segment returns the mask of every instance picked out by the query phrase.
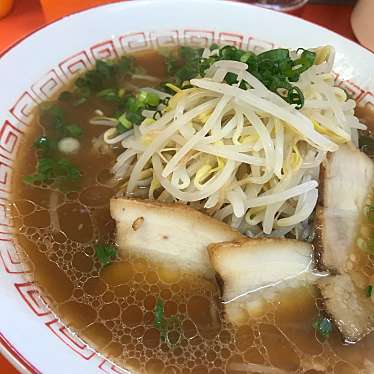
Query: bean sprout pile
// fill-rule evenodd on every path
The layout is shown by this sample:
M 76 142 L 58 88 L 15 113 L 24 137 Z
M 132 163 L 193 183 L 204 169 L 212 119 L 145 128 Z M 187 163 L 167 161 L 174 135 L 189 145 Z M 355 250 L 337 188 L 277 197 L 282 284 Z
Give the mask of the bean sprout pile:
M 190 80 L 188 88 L 181 88 L 168 84 L 175 91 L 174 95 L 146 86 L 142 91 L 157 94 L 161 100 L 156 110 L 144 110 L 142 114 L 145 118 L 142 123 L 121 134 L 112 127 L 104 133 L 104 139 L 107 144 L 124 149 L 118 156 L 112 170 L 115 179 L 120 181 L 120 194 L 132 197 L 140 197 L 170 202 L 176 201 L 189 204 L 220 220 L 224 221 L 251 237 L 264 236 L 283 236 L 291 232 L 299 239 L 308 234 L 309 220 L 317 203 L 319 170 L 328 153 L 337 151 L 340 144 L 350 142 L 357 144 L 358 135 L 357 130 L 366 128 L 354 115 L 355 101 L 348 98 L 344 90 L 335 86 L 332 71 L 334 60 L 334 50 L 330 47 L 322 47 L 315 50 L 317 56 L 314 65 L 300 75 L 300 79 L 292 84 L 301 90 L 304 96 L 303 107 L 298 110 L 279 95 L 271 91 L 258 79 L 247 71 L 247 64 L 239 61 L 225 60 L 214 62 L 205 73 L 204 77 L 198 76 Z M 235 74 L 238 83 L 230 85 L 225 82 L 227 74 Z M 205 49 L 202 56 L 209 57 L 214 51 Z M 290 51 L 291 58 L 297 53 Z

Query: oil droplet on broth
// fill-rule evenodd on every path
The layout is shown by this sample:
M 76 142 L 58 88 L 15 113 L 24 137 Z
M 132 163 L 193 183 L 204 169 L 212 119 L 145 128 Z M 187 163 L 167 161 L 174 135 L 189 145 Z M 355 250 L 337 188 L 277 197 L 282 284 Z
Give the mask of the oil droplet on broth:
M 261 324 L 260 326 L 261 338 L 263 342 L 267 349 L 271 364 L 275 367 L 286 370 L 291 371 L 297 370 L 300 364 L 299 358 L 293 349 L 290 343 L 281 332 L 279 329 L 272 325 Z
M 82 272 L 89 273 L 93 267 L 93 260 L 91 256 L 89 256 L 83 252 L 77 252 L 73 257 L 72 264 L 74 268 L 78 271 Z
M 132 264 L 126 261 L 122 261 L 120 262 L 116 262 L 109 265 L 111 266 L 107 266 L 102 269 L 101 274 L 102 279 L 110 286 L 119 286 L 127 283 L 134 277 L 135 273 Z
M 90 342 L 94 347 L 100 351 L 101 350 L 111 342 L 112 338 L 112 334 L 109 329 L 104 326 L 101 322 L 97 322 L 92 324 L 81 330 L 81 332 L 82 336 Z
M 312 323 L 304 323 L 305 320 L 314 321 L 317 319 L 319 313 L 316 307 L 315 300 L 315 293 L 313 289 L 306 288 L 303 290 L 291 290 L 283 295 L 276 309 L 275 316 L 276 323 L 280 330 L 287 333 L 288 338 L 295 343 L 298 348 L 313 355 L 317 355 L 321 353 L 323 349 L 322 345 L 315 338 L 316 333 Z M 301 309 L 304 313 L 299 313 Z
M 21 200 L 16 200 L 13 204 L 15 209 L 17 213 L 24 216 L 27 215 L 31 214 L 34 210 L 35 212 L 36 207 L 35 203 L 29 200 L 23 199 L 19 199 Z M 15 214 L 15 213 L 16 212 L 12 213 Z
M 65 322 L 70 326 L 79 331 L 89 325 L 93 323 L 97 318 L 97 313 L 93 308 L 88 305 L 74 301 L 69 301 L 59 306 L 59 311 L 58 309 L 59 314 L 64 316 Z
M 217 335 L 220 330 L 221 325 L 219 317 L 217 310 L 216 304 L 214 300 L 199 296 L 194 296 L 190 298 L 187 306 L 188 314 L 192 320 L 202 336 L 208 338 L 212 338 Z
M 120 306 L 116 303 L 112 302 L 113 303 L 105 304 L 103 305 L 99 311 L 99 315 L 102 321 L 103 320 L 111 320 L 119 316 L 121 312 L 121 310 Z
M 87 243 L 92 239 L 93 231 L 92 227 L 93 227 L 88 208 L 83 205 L 76 203 L 66 203 L 57 209 L 61 230 L 66 233 L 67 237 L 74 241 L 82 243 Z
M 107 287 L 107 285 L 105 281 L 99 277 L 90 277 L 85 283 L 83 287 L 85 292 L 90 295 L 93 296 L 97 296 L 101 295 L 106 291 Z
M 107 187 L 101 186 L 94 186 L 88 188 L 84 190 L 80 193 L 80 202 L 84 205 L 89 207 L 106 206 L 107 206 L 108 202 L 112 196 L 113 196 L 114 192 L 113 190 Z
M 22 248 L 28 248 L 27 256 L 33 265 L 43 269 L 43 271 L 36 271 L 35 268 L 34 277 L 35 281 L 42 287 L 52 302 L 60 303 L 70 299 L 70 298 L 73 293 L 74 286 L 67 276 L 64 273 L 54 262 L 50 261 L 42 251 L 38 247 L 36 244 L 26 238 L 22 235 L 18 235 L 17 238 L 19 243 Z M 50 279 L 56 280 L 51 283 Z
M 50 223 L 50 215 L 48 210 L 44 209 L 42 210 L 38 210 L 28 215 L 24 215 L 23 222 L 26 226 L 30 227 L 43 228 L 49 227 Z

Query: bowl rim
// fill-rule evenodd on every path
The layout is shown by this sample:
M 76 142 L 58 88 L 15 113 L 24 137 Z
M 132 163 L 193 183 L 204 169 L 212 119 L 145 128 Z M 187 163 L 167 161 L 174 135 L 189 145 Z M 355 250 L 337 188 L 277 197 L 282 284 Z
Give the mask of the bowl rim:
M 128 1 L 124 0 L 118 2 L 107 4 L 96 5 L 87 9 L 76 11 L 68 15 L 61 16 L 57 19 L 40 26 L 31 32 L 23 36 L 3 50 L 0 54 L 0 59 L 2 59 L 24 42 L 35 35 L 46 30 L 55 24 L 59 23 L 65 19 L 79 17 L 84 14 L 96 11 L 99 8 L 114 8 L 118 6 L 134 7 L 135 8 L 144 3 L 149 3 L 166 6 L 168 3 L 175 4 L 175 0 L 144 0 Z M 0 330 L 0 353 L 13 365 L 22 373 L 41 373 L 38 369 L 18 351 L 16 347 L 12 345 Z M 349 43 L 352 48 L 359 49 L 366 54 L 370 54 L 374 55 L 372 51 L 349 39 L 327 28 L 296 16 L 292 14 L 284 13 L 265 8 L 261 8 L 261 12 L 272 14 L 277 13 L 279 17 L 292 18 L 301 24 L 308 24 L 314 28 L 320 29 L 334 35 L 334 37 L 344 41 L 345 43 Z M 231 6 L 244 9 L 251 8 L 258 8 L 257 6 L 234 0 L 190 0 L 189 2 L 210 4 L 211 5 L 213 1 L 227 3 Z M 188 0 L 181 1 L 187 3 Z
M 0 354 L 21 373 L 24 374 L 35 373 L 39 373 L 38 369 L 33 366 L 31 362 L 30 362 L 8 341 L 4 335 L 0 331 Z
M 112 3 L 94 5 L 86 9 L 74 11 L 66 15 L 61 16 L 52 21 L 46 23 L 38 27 L 32 31 L 24 35 L 12 43 L 10 45 L 0 52 L 0 58 L 4 57 L 8 53 L 24 41 L 35 34 L 66 18 L 72 17 L 101 8 L 111 7 L 117 4 L 129 4 L 150 3 L 151 0 L 118 0 Z M 347 37 L 325 27 L 297 16 L 291 13 L 274 10 L 267 7 L 263 7 L 249 3 L 245 3 L 240 0 L 190 0 L 191 2 L 210 3 L 213 1 L 229 3 L 233 6 L 246 7 L 253 7 L 260 8 L 266 12 L 281 14 L 287 17 L 290 17 L 298 20 L 303 23 L 305 23 L 324 30 L 335 35 L 336 37 L 341 38 L 350 43 L 354 46 L 358 47 L 367 52 L 374 54 L 374 51 L 360 44 L 358 40 L 356 41 L 352 40 Z M 153 0 L 152 3 L 161 3 L 165 4 L 170 3 L 174 4 L 175 0 Z

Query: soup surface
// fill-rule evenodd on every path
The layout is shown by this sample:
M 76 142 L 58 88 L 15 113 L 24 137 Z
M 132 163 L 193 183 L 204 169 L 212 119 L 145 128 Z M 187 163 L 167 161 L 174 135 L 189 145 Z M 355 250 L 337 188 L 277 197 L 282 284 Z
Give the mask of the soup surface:
M 318 294 L 311 288 L 293 291 L 275 303 L 269 303 L 266 313 L 248 321 L 247 325 L 236 328 L 225 321 L 217 287 L 213 282 L 192 276 L 149 259 L 133 257 L 118 258 L 106 266 L 102 265 L 95 255 L 95 244 L 115 242 L 115 222 L 110 218 L 109 201 L 117 192 L 109 171 L 115 160 L 116 149 L 106 152 L 98 152 L 95 143 L 103 132 L 103 127 L 88 123 L 98 108 L 105 113 L 113 112 L 113 105 L 92 96 L 82 105 L 74 106 L 61 102 L 60 106 L 68 113 L 69 122 L 79 125 L 82 130 L 79 153 L 68 157 L 82 172 L 79 188 L 59 189 L 43 183 L 29 184 L 24 182 L 24 177 L 33 174 L 38 156 L 32 145 L 36 138 L 48 132 L 48 123 L 37 116 L 31 130 L 21 147 L 19 154 L 27 154 L 27 162 L 21 158 L 16 167 L 16 183 L 13 193 L 13 216 L 17 229 L 17 239 L 32 264 L 35 279 L 48 297 L 53 310 L 69 327 L 99 352 L 107 356 L 119 365 L 135 372 L 160 373 L 287 373 L 358 373 L 361 369 L 372 374 L 368 359 L 374 355 L 374 338 L 372 334 L 356 344 L 344 345 L 338 332 L 334 329 L 329 339 L 323 340 L 316 333 L 313 324 L 320 314 L 322 304 Z M 134 56 L 138 64 L 150 75 L 163 79 L 166 73 L 164 60 L 158 52 L 152 51 Z M 132 80 L 128 83 L 142 86 L 144 82 Z M 165 322 L 161 330 L 157 324 L 161 320 Z

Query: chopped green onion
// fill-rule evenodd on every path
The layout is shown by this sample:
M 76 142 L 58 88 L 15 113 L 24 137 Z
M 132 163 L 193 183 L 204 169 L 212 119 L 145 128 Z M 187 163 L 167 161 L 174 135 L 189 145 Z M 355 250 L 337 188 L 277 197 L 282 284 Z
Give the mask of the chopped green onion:
M 64 131 L 66 123 L 65 112 L 61 107 L 55 104 L 50 105 L 41 107 L 41 119 L 42 123 L 45 122 L 47 130 L 50 128 L 56 131 L 60 136 L 64 136 Z
M 300 57 L 293 62 L 293 65 L 297 68 L 293 70 L 298 72 L 298 74 L 300 74 L 305 71 L 309 69 L 314 63 L 315 61 L 316 55 L 314 52 L 304 49 Z M 302 49 L 300 48 L 299 47 L 298 51 Z
M 118 135 L 122 134 L 128 130 L 120 124 L 117 124 L 116 127 L 116 131 Z
M 154 93 L 148 93 L 147 100 L 147 102 L 146 103 L 151 106 L 156 107 L 159 105 L 160 101 L 160 99 L 158 95 Z
M 43 157 L 38 160 L 38 162 L 35 174 L 28 176 L 24 178 L 25 182 L 30 183 L 40 182 L 49 183 L 56 183 L 57 187 L 63 190 L 67 188 L 73 184 L 79 181 L 81 175 L 79 169 L 68 160 L 62 158 L 58 159 L 47 157 Z
M 65 102 L 70 101 L 73 97 L 73 96 L 72 92 L 67 91 L 63 91 L 59 96 L 58 100 L 61 101 Z
M 146 102 L 148 94 L 146 91 L 140 91 L 138 95 L 137 94 L 137 99 L 139 103 L 144 104 L 146 104 Z
M 326 317 L 320 316 L 319 316 L 317 320 L 314 322 L 313 326 L 315 330 L 319 337 L 323 340 L 325 340 L 329 338 L 332 332 L 332 323 L 330 319 Z
M 51 141 L 50 139 L 45 136 L 41 136 L 35 141 L 33 145 L 41 154 L 46 155 L 56 149 L 56 142 Z
M 169 318 L 165 318 L 164 303 L 160 298 L 158 298 L 154 310 L 154 326 L 159 330 L 160 334 L 160 338 L 162 342 L 166 342 L 171 345 L 175 345 L 180 341 L 181 337 L 181 331 L 178 332 L 178 338 L 175 342 L 170 341 L 168 336 L 170 330 L 174 329 L 181 330 L 181 325 L 178 316 L 173 316 Z
M 76 107 L 81 105 L 87 102 L 90 95 L 91 94 L 89 90 L 89 94 L 85 93 L 84 94 L 78 93 L 78 97 L 77 100 L 74 101 L 73 105 Z
M 141 109 L 145 107 L 145 103 L 141 101 L 134 97 L 130 96 L 129 98 L 128 96 L 126 103 L 126 107 L 127 111 L 132 112 L 136 112 Z
M 373 290 L 373 286 L 372 285 L 368 285 L 367 290 L 366 288 L 366 293 L 367 297 L 371 297 L 372 295 Z
M 139 125 L 144 119 L 144 118 L 140 113 L 134 112 L 128 112 L 126 115 L 127 119 L 134 125 Z
M 177 69 L 177 61 L 176 57 L 171 54 L 165 56 L 165 60 L 166 70 L 169 75 L 174 75 Z
M 122 75 L 126 75 L 133 74 L 135 70 L 135 61 L 133 57 L 127 56 L 122 56 L 118 62 L 118 67 L 119 71 Z
M 44 106 L 41 106 L 42 111 L 47 114 L 51 116 L 53 119 L 58 120 L 56 119 L 62 120 L 65 114 L 63 109 L 59 106 L 55 104 L 47 102 L 46 102 Z
M 292 104 L 296 104 L 295 108 L 297 109 L 301 109 L 304 105 L 304 96 L 302 92 L 299 87 L 295 86 L 293 86 L 288 92 L 287 98 L 288 103 Z
M 160 338 L 162 342 L 166 341 L 167 333 L 167 325 L 166 320 L 164 316 L 164 304 L 162 300 L 161 299 L 157 299 L 154 311 L 154 325 L 160 332 Z
M 137 95 L 137 99 L 140 103 L 154 107 L 158 106 L 160 102 L 160 99 L 158 95 L 154 93 L 142 91 L 139 91 L 141 92 Z
M 104 266 L 110 263 L 116 256 L 117 251 L 115 246 L 110 244 L 99 244 L 95 245 L 95 254 L 101 264 Z
M 229 73 L 226 74 L 225 81 L 230 85 L 232 85 L 238 83 L 237 74 L 229 72 Z
M 229 60 L 234 59 L 234 55 L 236 50 L 236 47 L 229 45 L 227 45 L 219 49 L 219 56 L 224 60 Z
M 97 60 L 94 69 L 88 71 L 78 78 L 75 82 L 75 88 L 72 94 L 76 99 L 73 105 L 78 106 L 86 102 L 91 95 L 95 92 L 100 97 L 107 101 L 118 101 L 124 94 L 124 89 L 117 90 L 116 88 L 119 80 L 123 77 L 131 74 L 135 72 L 135 60 L 131 57 L 125 56 L 117 60 Z
M 179 50 L 179 58 L 182 60 L 183 66 L 179 67 L 175 72 L 176 80 L 178 85 L 182 85 L 184 81 L 188 81 L 193 78 L 199 75 L 199 66 L 201 57 L 203 50 L 202 48 L 194 48 L 185 46 L 181 46 Z
M 107 88 L 98 92 L 96 96 L 103 99 L 103 100 L 111 102 L 112 101 L 117 101 L 119 97 L 118 98 L 118 93 L 116 89 L 112 88 Z
M 56 154 L 58 141 L 65 137 L 71 137 L 78 138 L 82 133 L 82 129 L 78 126 L 74 124 L 68 125 L 66 123 L 65 113 L 63 109 L 54 103 L 47 102 L 41 105 L 41 116 L 42 124 L 45 120 L 45 127 L 48 134 L 52 129 L 52 136 L 42 136 L 36 139 L 34 146 L 38 152 L 38 160 L 34 174 L 24 177 L 24 181 L 31 184 L 36 183 L 45 183 L 52 184 L 63 191 L 68 190 L 75 186 L 80 179 L 81 175 L 80 170 L 68 160 L 60 157 Z
M 71 125 L 67 125 L 65 128 L 66 135 L 67 135 L 74 138 L 78 138 L 83 134 L 83 130 L 77 125 L 73 124 Z
M 274 49 L 267 51 L 264 52 L 258 55 L 257 54 L 257 58 L 260 62 L 265 61 L 278 62 L 282 62 L 289 59 L 289 51 L 288 49 L 278 48 L 279 49 Z
M 128 119 L 127 120 L 126 113 L 124 113 L 118 118 L 119 124 L 127 130 L 131 129 L 133 126 L 133 125 Z
M 200 75 L 204 76 L 208 68 L 215 62 L 221 60 L 232 60 L 244 62 L 248 65 L 248 71 L 263 83 L 267 88 L 280 96 L 291 105 L 295 105 L 295 109 L 301 109 L 304 104 L 304 96 L 302 92 L 298 87 L 291 85 L 291 82 L 298 82 L 301 73 L 308 69 L 314 64 L 316 55 L 314 52 L 300 48 L 301 52 L 295 60 L 291 59 L 289 50 L 282 48 L 275 49 L 256 55 L 252 52 L 241 50 L 233 46 L 228 45 L 220 48 L 217 55 L 212 55 L 208 58 L 202 58 L 202 49 L 196 49 L 188 47 L 181 47 L 179 51 L 179 62 L 175 71 L 176 83 L 179 87 L 184 87 L 189 80 Z M 225 82 L 231 85 L 238 83 L 236 75 L 228 73 L 225 78 Z M 243 89 L 248 89 L 247 85 L 242 82 L 240 86 Z M 218 47 L 214 45 L 214 50 Z
M 242 55 L 241 56 L 239 61 L 242 62 L 246 63 L 253 55 L 253 53 L 247 52 Z
M 370 155 L 374 155 L 374 139 L 370 136 L 360 134 L 359 139 L 359 145 L 361 150 Z

